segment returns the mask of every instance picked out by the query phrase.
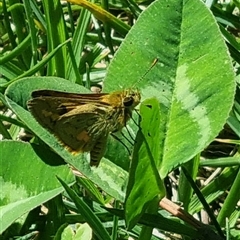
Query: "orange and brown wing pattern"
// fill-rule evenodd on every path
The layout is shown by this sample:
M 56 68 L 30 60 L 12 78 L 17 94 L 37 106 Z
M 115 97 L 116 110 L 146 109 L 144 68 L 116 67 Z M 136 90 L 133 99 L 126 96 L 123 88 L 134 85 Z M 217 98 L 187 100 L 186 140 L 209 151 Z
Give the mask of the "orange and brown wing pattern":
M 28 102 L 28 108 L 37 121 L 44 127 L 54 134 L 67 149 L 73 153 L 84 152 L 90 152 L 91 158 L 91 165 L 98 165 L 101 158 L 102 158 L 105 151 L 105 146 L 109 132 L 108 122 L 106 118 L 106 113 L 109 110 L 107 104 L 101 104 L 101 108 L 96 102 L 95 104 L 88 101 L 88 98 L 82 97 L 77 99 L 72 97 L 72 94 L 63 93 L 65 94 L 61 98 L 61 93 L 49 91 L 34 92 L 33 96 L 34 98 Z M 101 95 L 97 95 L 95 99 L 100 99 Z M 77 97 L 80 96 L 76 93 Z
M 138 91 L 124 91 L 114 92 L 110 94 L 78 94 L 45 90 L 32 92 L 33 99 L 28 102 L 28 108 L 32 114 L 40 124 L 56 136 L 68 150 L 74 153 L 83 152 L 90 152 L 91 160 L 91 165 L 98 165 L 105 151 L 108 135 L 113 132 L 119 131 L 124 127 L 131 116 L 133 110 L 140 100 L 140 95 Z

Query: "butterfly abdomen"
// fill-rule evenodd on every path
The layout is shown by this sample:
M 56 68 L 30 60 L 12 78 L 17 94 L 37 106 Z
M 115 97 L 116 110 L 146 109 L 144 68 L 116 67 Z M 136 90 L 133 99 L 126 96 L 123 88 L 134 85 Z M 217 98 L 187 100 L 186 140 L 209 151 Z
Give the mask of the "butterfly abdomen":
M 103 137 L 98 139 L 90 152 L 90 165 L 93 166 L 98 166 L 100 161 L 104 154 L 106 149 L 107 137 Z

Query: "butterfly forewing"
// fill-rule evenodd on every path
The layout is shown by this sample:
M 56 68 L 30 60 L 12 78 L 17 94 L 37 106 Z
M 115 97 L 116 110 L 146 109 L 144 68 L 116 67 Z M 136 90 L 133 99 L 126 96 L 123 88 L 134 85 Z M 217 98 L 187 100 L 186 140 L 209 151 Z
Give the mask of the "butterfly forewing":
M 32 96 L 33 98 L 42 97 L 49 97 L 56 98 L 65 99 L 65 101 L 69 102 L 69 99 L 71 99 L 71 102 L 94 102 L 96 103 L 101 100 L 102 97 L 107 95 L 109 94 L 103 93 L 83 93 L 79 94 L 75 93 L 62 92 L 51 90 L 38 90 L 32 92 Z

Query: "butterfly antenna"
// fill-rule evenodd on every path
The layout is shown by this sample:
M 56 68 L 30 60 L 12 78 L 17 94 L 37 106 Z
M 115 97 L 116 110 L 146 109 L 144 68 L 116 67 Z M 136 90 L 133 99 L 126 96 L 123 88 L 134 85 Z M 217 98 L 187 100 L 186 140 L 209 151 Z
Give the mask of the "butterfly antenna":
M 146 77 L 146 76 L 157 63 L 158 62 L 158 58 L 155 58 L 153 62 L 146 72 L 142 75 L 138 81 L 134 83 L 136 84 L 133 85 L 133 88 Z

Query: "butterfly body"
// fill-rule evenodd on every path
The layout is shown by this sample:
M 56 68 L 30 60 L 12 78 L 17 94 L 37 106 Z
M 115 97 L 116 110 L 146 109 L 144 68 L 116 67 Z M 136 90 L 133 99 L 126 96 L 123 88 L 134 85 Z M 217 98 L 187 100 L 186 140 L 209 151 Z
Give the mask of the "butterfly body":
M 106 145 L 109 134 L 119 131 L 123 128 L 131 117 L 133 109 L 140 103 L 140 93 L 136 90 L 129 90 L 119 91 L 108 94 L 104 93 L 98 94 L 77 94 L 47 90 L 40 90 L 32 93 L 33 99 L 28 102 L 28 108 L 32 114 L 41 125 L 55 135 L 68 150 L 73 153 L 84 152 L 90 152 L 91 165 L 99 166 L 98 165 L 105 152 Z

